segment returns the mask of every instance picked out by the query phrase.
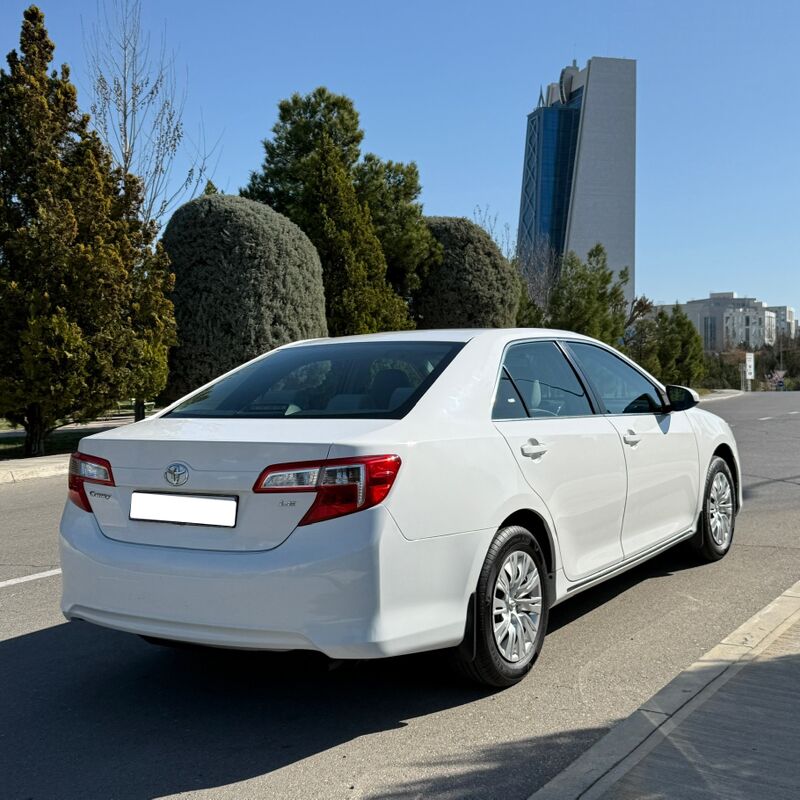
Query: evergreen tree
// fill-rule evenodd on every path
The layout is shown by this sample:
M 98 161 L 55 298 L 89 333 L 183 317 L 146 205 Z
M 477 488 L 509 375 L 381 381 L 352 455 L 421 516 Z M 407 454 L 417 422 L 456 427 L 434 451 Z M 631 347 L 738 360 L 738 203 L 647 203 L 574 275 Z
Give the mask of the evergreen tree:
M 521 289 L 518 274 L 515 269 L 503 255 L 490 235 L 479 225 L 465 218 L 445 217 L 428 217 L 426 222 L 437 242 L 441 245 L 443 254 L 440 263 L 432 264 L 413 299 L 413 307 L 418 328 L 455 328 L 510 327 L 515 325 Z
M 441 252 L 425 224 L 418 199 L 421 189 L 416 165 L 382 160 L 370 153 L 361 160 L 360 146 L 363 136 L 357 112 L 351 100 L 321 87 L 306 95 L 296 94 L 279 104 L 279 118 L 272 131 L 273 137 L 263 142 L 265 157 L 260 171 L 251 173 L 249 184 L 240 192 L 243 196 L 265 203 L 288 217 L 309 234 L 322 257 L 324 270 L 328 269 L 321 244 L 314 237 L 313 231 L 319 228 L 315 216 L 323 199 L 314 195 L 308 188 L 317 184 L 320 150 L 323 146 L 333 153 L 342 171 L 340 179 L 350 182 L 358 204 L 368 208 L 372 233 L 376 237 L 386 265 L 386 278 L 396 294 L 405 299 L 419 286 L 420 276 L 428 264 L 436 264 Z M 332 330 L 341 327 L 341 321 L 330 325 Z
M 351 100 L 345 96 L 333 94 L 326 87 L 319 87 L 307 95 L 297 93 L 279 103 L 279 117 L 272 130 L 272 139 L 263 140 L 265 156 L 260 172 L 252 172 L 247 187 L 240 192 L 243 196 L 266 203 L 275 210 L 287 216 L 302 227 L 300 219 L 309 210 L 304 206 L 308 195 L 306 188 L 309 166 L 324 136 L 337 153 L 342 169 L 349 174 L 360 156 L 360 145 L 364 134 L 359 125 L 359 117 Z
M 26 429 L 25 455 L 42 455 L 46 435 L 65 417 L 89 419 L 120 398 L 148 389 L 151 396 L 163 386 L 166 375 L 166 350 L 175 337 L 171 303 L 164 297 L 173 282 L 163 250 L 153 247 L 154 229 L 138 221 L 138 211 L 142 198 L 140 181 L 117 170 L 96 134 L 88 130 L 88 118 L 78 113 L 75 87 L 70 83 L 68 67 L 48 75 L 54 48 L 45 28 L 43 14 L 33 5 L 24 14 L 19 51 L 8 54 L 8 72 L 0 70 L 0 307 L 0 413 Z
M 304 222 L 300 225 L 314 244 L 322 261 L 328 329 L 331 335 L 359 334 L 388 330 L 400 330 L 413 327 L 405 304 L 386 281 L 386 263 L 372 224 L 368 206 L 358 202 L 352 180 L 340 158 L 339 150 L 324 132 L 318 147 L 308 163 L 303 190 Z
M 647 317 L 637 320 L 625 333 L 623 350 L 626 354 L 654 376 L 660 377 L 661 371 L 661 365 L 659 359 L 659 326 L 657 320 L 651 317 Z
M 697 386 L 705 375 L 706 365 L 701 338 L 685 313 L 677 305 L 668 313 L 662 309 L 655 314 L 640 319 L 625 332 L 623 351 L 639 364 L 664 383 L 691 386 Z
M 666 348 L 670 347 L 668 368 L 662 362 L 662 373 L 659 377 L 663 382 L 689 386 L 697 385 L 704 375 L 705 367 L 703 345 L 701 337 L 689 318 L 676 303 L 668 319 L 669 338 L 660 349 L 661 358 L 667 359 Z M 661 314 L 667 316 L 662 310 Z
M 441 250 L 425 222 L 421 205 L 418 201 L 421 190 L 418 167 L 413 162 L 409 164 L 382 160 L 373 154 L 367 154 L 354 168 L 355 187 L 359 201 L 369 207 L 374 226 L 387 263 L 387 279 L 401 297 L 408 297 L 419 288 L 425 268 L 440 261 Z
M 620 345 L 624 335 L 627 316 L 627 306 L 624 289 L 629 279 L 627 269 L 622 270 L 616 279 L 608 266 L 606 252 L 602 245 L 596 244 L 589 252 L 585 263 L 572 252 L 565 256 L 556 282 L 551 292 L 546 317 L 548 327 L 577 332 L 598 339 L 614 346 Z
M 218 194 L 199 197 L 178 208 L 167 225 L 162 239 L 176 275 L 173 298 L 180 342 L 170 353 L 170 376 L 164 399 L 171 401 L 264 352 L 295 340 L 327 336 L 322 270 L 319 257 L 309 239 L 295 224 L 266 205 L 237 196 Z

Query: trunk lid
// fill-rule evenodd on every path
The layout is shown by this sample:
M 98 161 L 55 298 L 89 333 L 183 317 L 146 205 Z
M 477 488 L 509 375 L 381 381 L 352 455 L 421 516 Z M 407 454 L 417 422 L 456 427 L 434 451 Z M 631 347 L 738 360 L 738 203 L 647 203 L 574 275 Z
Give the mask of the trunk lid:
M 313 492 L 256 494 L 251 489 L 264 468 L 279 463 L 325 460 L 333 442 L 357 437 L 388 425 L 392 420 L 196 419 L 164 417 L 128 425 L 81 440 L 80 452 L 105 458 L 111 463 L 115 487 L 86 484 L 88 499 L 102 531 L 109 538 L 129 543 L 208 550 L 237 551 L 269 550 L 280 545 L 296 527 L 314 500 Z M 131 504 L 134 492 L 138 494 L 134 516 L 141 516 L 140 508 L 144 500 L 180 504 L 190 497 L 223 498 L 236 501 L 234 526 L 131 519 Z M 169 466 L 176 464 L 186 467 L 177 486 L 166 477 Z M 177 501 L 167 495 L 181 495 Z

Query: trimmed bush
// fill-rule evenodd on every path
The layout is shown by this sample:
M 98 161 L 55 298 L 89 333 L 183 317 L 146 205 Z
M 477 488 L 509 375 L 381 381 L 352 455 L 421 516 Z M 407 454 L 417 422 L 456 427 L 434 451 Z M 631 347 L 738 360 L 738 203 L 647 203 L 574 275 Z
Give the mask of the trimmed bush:
M 418 328 L 445 328 L 510 327 L 515 325 L 520 293 L 518 274 L 485 230 L 467 218 L 445 217 L 428 217 L 425 222 L 443 250 L 441 262 L 432 264 L 418 291 L 414 295 L 414 312 Z
M 287 218 L 261 203 L 236 196 L 216 194 L 197 197 L 177 210 L 164 231 L 163 242 L 176 277 L 173 298 L 179 343 L 171 352 L 169 382 L 164 398 L 172 401 L 239 364 L 277 346 L 300 339 L 327 336 L 325 302 L 320 261 L 317 252 L 305 234 Z

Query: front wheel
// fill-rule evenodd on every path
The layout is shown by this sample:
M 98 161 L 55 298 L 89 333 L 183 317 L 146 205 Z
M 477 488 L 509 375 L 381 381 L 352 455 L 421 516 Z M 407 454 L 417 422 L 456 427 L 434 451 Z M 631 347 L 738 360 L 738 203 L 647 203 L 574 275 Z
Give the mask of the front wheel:
M 548 600 L 545 583 L 546 567 L 541 549 L 531 532 L 519 526 L 508 526 L 497 533 L 488 551 L 478 582 L 475 601 L 475 640 L 474 653 L 459 648 L 455 653 L 457 667 L 470 679 L 495 687 L 508 687 L 520 681 L 531 669 L 541 651 L 548 620 Z
M 708 471 L 704 489 L 703 504 L 697 532 L 692 541 L 693 548 L 699 557 L 709 562 L 718 560 L 725 556 L 732 544 L 735 522 L 735 486 L 728 464 L 721 458 L 715 456 L 712 460 Z

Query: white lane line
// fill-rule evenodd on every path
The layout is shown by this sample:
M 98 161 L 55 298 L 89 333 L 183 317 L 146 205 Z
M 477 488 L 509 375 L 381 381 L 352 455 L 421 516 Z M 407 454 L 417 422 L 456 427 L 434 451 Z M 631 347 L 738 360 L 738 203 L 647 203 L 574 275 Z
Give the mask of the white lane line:
M 2 588 L 31 581 L 50 577 L 61 574 L 62 570 L 60 568 L 46 571 L 4 581 L 0 581 L 0 588 Z
M 764 421 L 773 419 L 773 417 L 769 416 L 765 416 L 767 417 L 758 418 L 758 421 Z
M 792 415 L 800 413 L 800 411 L 790 411 L 789 414 Z

